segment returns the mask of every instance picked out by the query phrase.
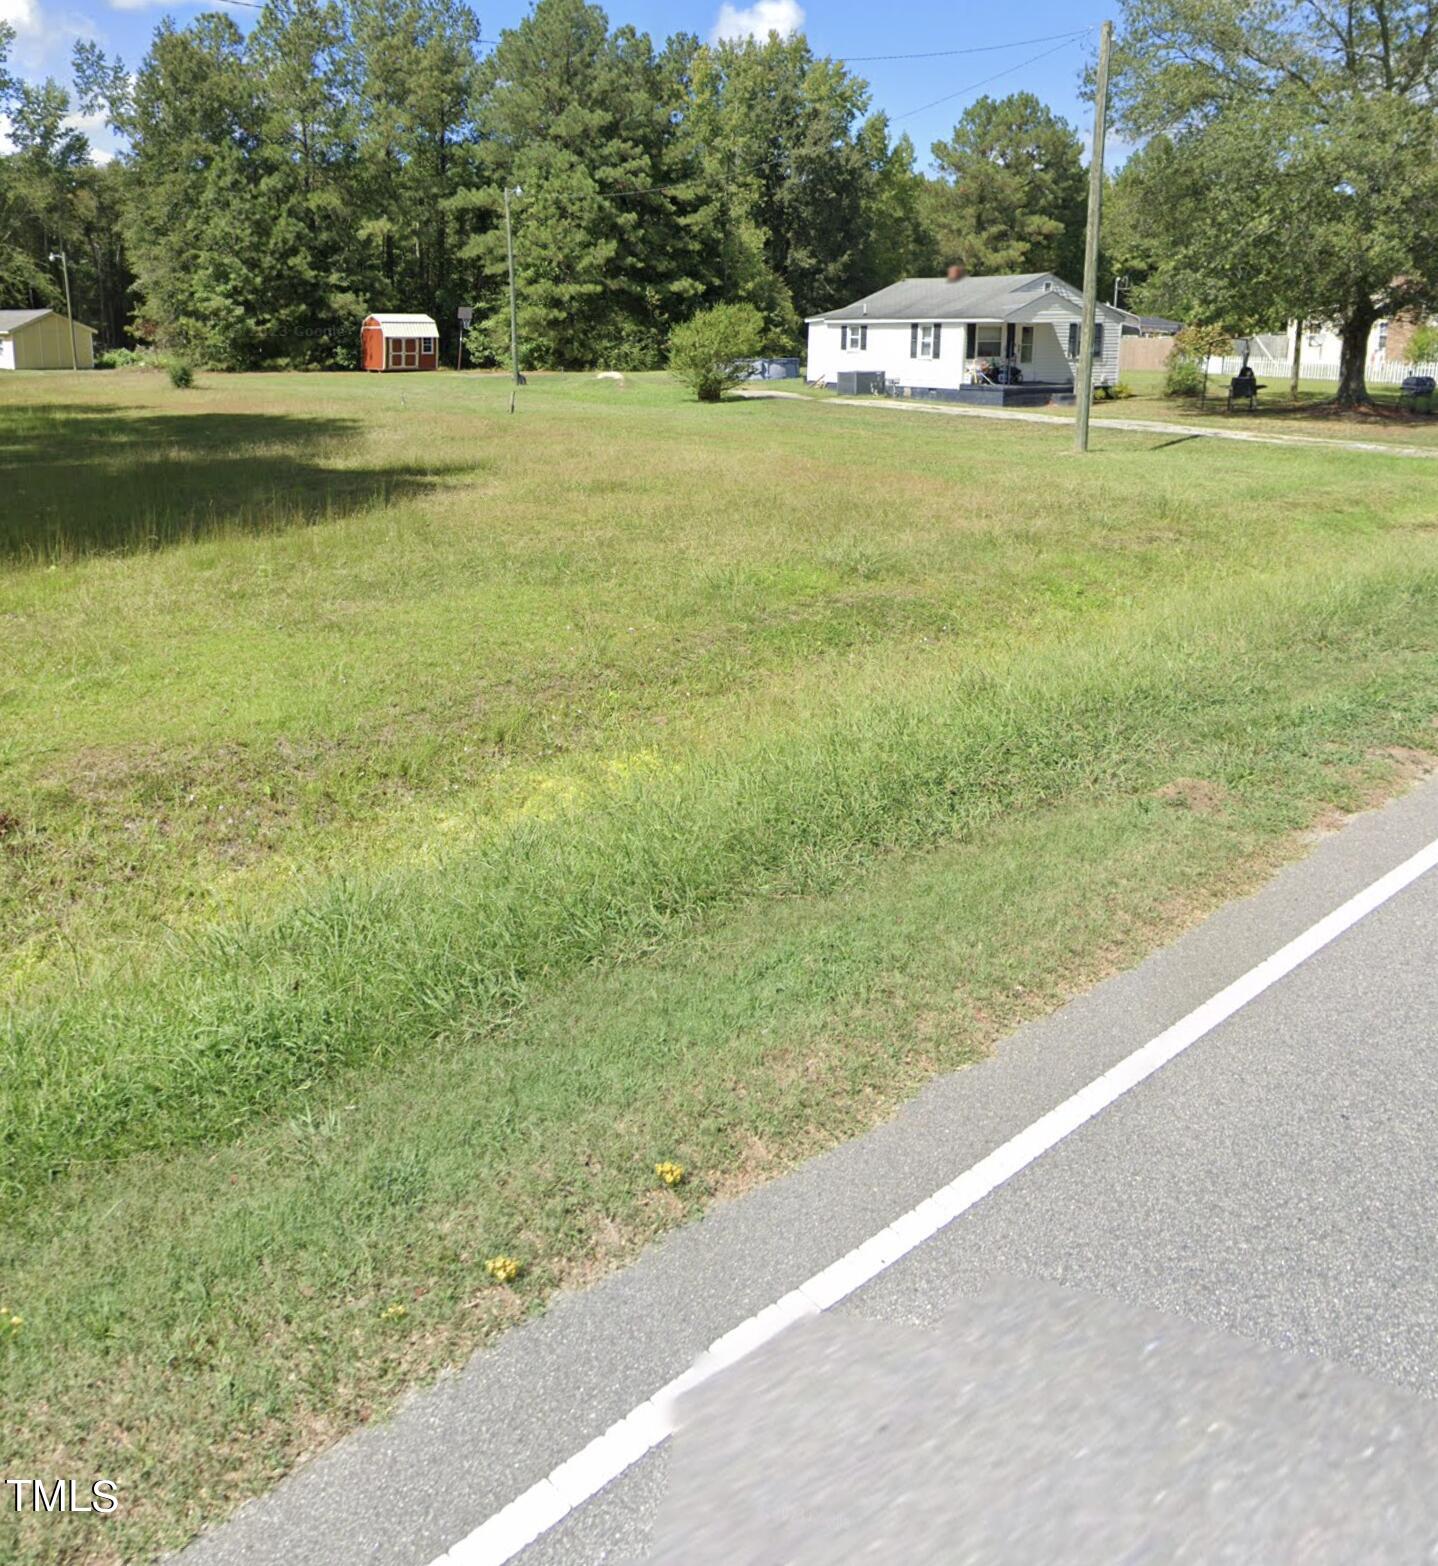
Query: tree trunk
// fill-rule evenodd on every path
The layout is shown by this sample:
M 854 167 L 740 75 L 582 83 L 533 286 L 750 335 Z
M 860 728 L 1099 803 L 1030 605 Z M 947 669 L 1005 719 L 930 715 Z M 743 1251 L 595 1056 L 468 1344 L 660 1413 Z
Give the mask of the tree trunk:
M 1342 323 L 1340 335 L 1341 346 L 1339 383 L 1335 401 L 1339 407 L 1367 406 L 1371 401 L 1366 389 L 1365 372 L 1368 339 L 1377 314 L 1371 304 L 1365 300 L 1361 306 L 1355 308 Z
M 1305 326 L 1303 320 L 1295 321 L 1295 327 L 1292 351 L 1289 393 L 1290 401 L 1296 403 L 1299 395 L 1302 343 Z

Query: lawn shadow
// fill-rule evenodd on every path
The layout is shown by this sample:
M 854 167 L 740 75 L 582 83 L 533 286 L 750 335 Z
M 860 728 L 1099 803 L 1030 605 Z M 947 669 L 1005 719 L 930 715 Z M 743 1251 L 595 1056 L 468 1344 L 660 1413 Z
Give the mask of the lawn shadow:
M 370 468 L 334 465 L 365 430 L 359 421 L 330 417 L 264 413 L 161 413 L 113 407 L 52 404 L 0 409 L 0 561 L 39 564 L 100 553 L 132 553 L 234 531 L 270 531 L 335 519 L 373 506 L 403 500 L 431 489 L 443 468 L 409 463 Z

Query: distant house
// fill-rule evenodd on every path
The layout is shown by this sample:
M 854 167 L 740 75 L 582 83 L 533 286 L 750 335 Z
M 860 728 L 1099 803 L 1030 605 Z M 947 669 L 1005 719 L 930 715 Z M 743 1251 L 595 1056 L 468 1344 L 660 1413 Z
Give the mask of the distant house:
M 1181 330 L 1182 323 L 1162 316 L 1143 315 L 1126 312 L 1122 329 L 1125 335 L 1130 335 L 1146 338 L 1171 338 Z
M 1409 344 L 1423 322 L 1419 317 L 1406 315 L 1378 319 L 1372 326 L 1367 343 L 1366 364 L 1371 371 L 1388 365 L 1401 365 L 1405 362 Z M 1339 361 L 1342 347 L 1340 335 L 1335 325 L 1308 323 L 1303 326 L 1301 361 L 1314 364 Z M 1286 334 L 1275 334 L 1275 358 L 1280 353 L 1285 360 L 1291 360 L 1294 336 L 1299 329 L 1298 323 L 1290 322 Z
M 1038 404 L 1072 397 L 1080 347 L 1082 300 L 1080 291 L 1052 273 L 970 276 L 953 267 L 948 278 L 909 278 L 841 308 L 807 319 L 807 380 L 842 389 L 879 389 L 873 377 L 883 376 L 883 390 L 903 396 L 1004 404 Z M 1093 353 L 1094 385 L 1112 385 L 1118 381 L 1119 343 L 1126 312 L 1098 304 Z
M 92 369 L 94 365 L 93 344 L 95 330 L 50 309 L 0 310 L 0 370 Z
M 438 368 L 438 329 L 433 317 L 417 314 L 373 314 L 366 317 L 362 327 L 361 366 L 367 372 L 434 370 Z

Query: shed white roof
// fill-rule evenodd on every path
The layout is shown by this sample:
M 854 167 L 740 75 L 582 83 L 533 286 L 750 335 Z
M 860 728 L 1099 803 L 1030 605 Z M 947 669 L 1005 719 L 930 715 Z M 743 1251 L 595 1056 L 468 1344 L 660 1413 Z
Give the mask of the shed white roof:
M 383 337 L 438 336 L 438 329 L 433 317 L 423 314 L 406 314 L 385 313 L 368 315 L 365 324 L 375 323 L 380 327 Z

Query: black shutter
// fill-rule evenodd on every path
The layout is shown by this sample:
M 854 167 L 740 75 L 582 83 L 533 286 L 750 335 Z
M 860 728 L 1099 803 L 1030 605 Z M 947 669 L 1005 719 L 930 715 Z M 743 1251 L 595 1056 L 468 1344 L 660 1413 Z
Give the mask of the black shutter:
M 937 361 L 940 357 L 941 325 L 936 323 L 933 328 L 932 358 Z
M 867 325 L 865 324 L 859 328 L 860 337 L 859 346 L 861 350 L 867 350 Z
M 1068 326 L 1068 358 L 1077 358 L 1079 353 L 1080 331 L 1079 323 L 1070 322 Z
M 1103 323 L 1096 321 L 1094 329 L 1093 357 L 1096 359 L 1102 357 L 1104 328 Z
M 976 355 L 976 323 L 968 323 L 966 327 L 966 357 L 972 360 Z
M 918 337 L 919 329 L 917 323 L 913 323 L 911 327 L 910 350 L 910 358 L 918 358 Z

